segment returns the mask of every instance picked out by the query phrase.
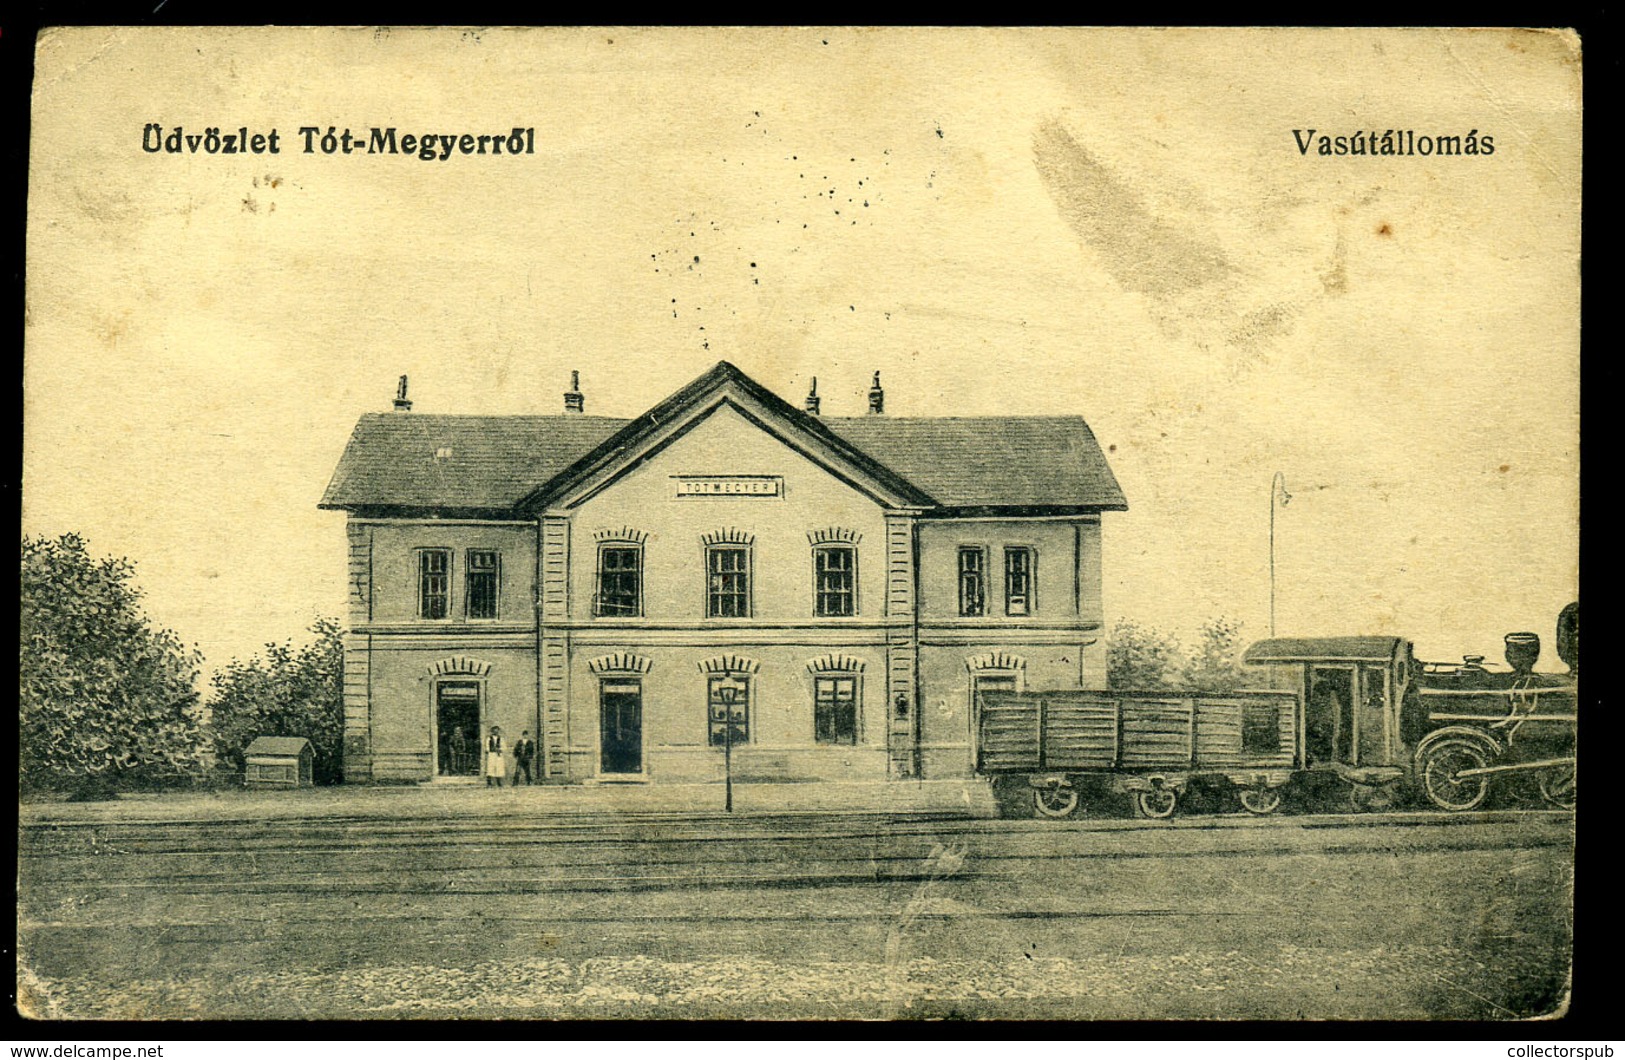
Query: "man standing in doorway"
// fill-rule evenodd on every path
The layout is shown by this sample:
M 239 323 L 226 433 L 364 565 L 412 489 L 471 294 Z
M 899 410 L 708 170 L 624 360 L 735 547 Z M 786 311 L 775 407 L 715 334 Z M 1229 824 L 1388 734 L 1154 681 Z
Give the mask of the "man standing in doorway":
M 502 787 L 506 769 L 506 758 L 501 728 L 492 725 L 487 742 L 484 770 L 488 786 Z
M 531 770 L 536 751 L 535 744 L 528 730 L 525 730 L 514 746 L 514 753 L 517 765 L 515 780 L 517 786 L 521 774 L 525 778 L 523 782 L 527 785 L 534 784 Z

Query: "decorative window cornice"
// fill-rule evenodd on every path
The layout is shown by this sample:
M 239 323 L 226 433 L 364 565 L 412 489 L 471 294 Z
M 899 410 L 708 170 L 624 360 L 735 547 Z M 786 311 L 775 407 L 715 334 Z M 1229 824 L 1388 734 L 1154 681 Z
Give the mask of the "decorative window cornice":
M 701 535 L 702 543 L 707 546 L 730 544 L 749 546 L 753 544 L 754 536 L 748 532 L 734 527 L 730 527 Z
M 645 543 L 649 535 L 645 531 L 629 527 L 624 527 L 617 529 L 606 528 L 594 531 L 593 536 L 594 540 L 601 542 L 629 543 L 641 545 Z
M 1026 662 L 1023 657 L 1002 651 L 994 651 L 971 656 L 966 659 L 966 669 L 973 672 L 989 670 L 1020 671 L 1025 670 Z
M 588 668 L 594 674 L 625 673 L 648 674 L 652 667 L 652 661 L 646 657 L 624 651 L 610 654 L 589 661 Z
M 827 544 L 844 544 L 857 545 L 861 540 L 862 534 L 849 528 L 831 527 L 808 532 L 809 543 L 815 546 Z
M 427 668 L 431 676 L 456 675 L 466 675 L 480 677 L 487 676 L 492 666 L 488 663 L 464 656 L 452 656 L 435 662 Z
M 699 663 L 700 672 L 707 674 L 726 674 L 733 673 L 756 674 L 759 668 L 759 661 L 734 654 L 725 654 L 707 659 Z
M 808 661 L 807 668 L 811 673 L 835 673 L 858 674 L 864 671 L 865 663 L 862 659 L 842 653 L 831 652 Z

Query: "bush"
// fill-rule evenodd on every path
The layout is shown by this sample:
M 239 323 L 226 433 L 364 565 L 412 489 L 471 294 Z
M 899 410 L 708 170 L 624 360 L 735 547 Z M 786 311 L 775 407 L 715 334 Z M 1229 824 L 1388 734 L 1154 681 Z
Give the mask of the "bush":
M 77 798 L 113 798 L 121 779 L 144 774 L 190 777 L 202 771 L 201 707 L 196 685 L 201 655 L 185 648 L 173 631 L 153 629 L 139 607 L 140 591 L 133 583 L 134 566 L 127 558 L 92 558 L 83 539 L 72 533 L 53 539 L 24 537 L 21 544 L 19 749 L 22 790 L 67 789 Z
M 1181 672 L 1181 683 L 1185 688 L 1202 692 L 1229 692 L 1242 688 L 1246 682 L 1246 672 L 1240 662 L 1242 624 L 1220 616 L 1210 620 L 1201 628 L 1198 647 L 1187 657 Z
M 1107 652 L 1107 682 L 1110 689 L 1116 691 L 1158 691 L 1171 689 L 1175 683 L 1174 676 L 1179 666 L 1182 655 L 1178 640 L 1155 629 L 1142 626 L 1132 620 L 1121 620 L 1113 629 L 1109 637 Z
M 1201 629 L 1197 648 L 1187 653 L 1176 638 L 1131 620 L 1122 620 L 1112 629 L 1107 646 L 1107 684 L 1113 691 L 1169 691 L 1228 692 L 1244 687 L 1247 673 L 1240 663 L 1242 625 L 1222 616 L 1208 621 Z
M 305 737 L 313 744 L 315 783 L 333 785 L 342 781 L 343 704 L 342 699 L 343 631 L 335 621 L 323 618 L 309 628 L 315 640 L 297 648 L 290 642 L 266 644 L 265 658 L 254 657 L 246 662 L 235 660 L 213 676 L 209 727 L 219 767 L 240 774 L 245 766 L 246 746 L 259 736 Z

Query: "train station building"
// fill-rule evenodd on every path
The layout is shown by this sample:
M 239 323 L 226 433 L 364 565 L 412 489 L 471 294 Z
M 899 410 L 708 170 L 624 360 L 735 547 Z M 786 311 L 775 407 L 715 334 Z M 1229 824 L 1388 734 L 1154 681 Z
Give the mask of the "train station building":
M 889 417 L 877 373 L 864 415 L 825 418 L 814 392 L 797 408 L 725 361 L 633 419 L 591 415 L 574 380 L 559 414 L 524 416 L 414 414 L 403 387 L 394 411 L 362 416 L 320 505 L 347 515 L 349 623 L 345 649 L 345 777 L 350 782 L 452 779 L 477 772 L 481 736 L 499 724 L 510 746 L 527 729 L 539 746 L 537 770 L 547 782 L 679 782 L 721 779 L 726 746 L 735 778 L 765 781 L 962 777 L 973 772 L 977 689 L 1104 688 L 1101 548 L 1102 514 L 1127 505 L 1091 429 L 1081 417 Z

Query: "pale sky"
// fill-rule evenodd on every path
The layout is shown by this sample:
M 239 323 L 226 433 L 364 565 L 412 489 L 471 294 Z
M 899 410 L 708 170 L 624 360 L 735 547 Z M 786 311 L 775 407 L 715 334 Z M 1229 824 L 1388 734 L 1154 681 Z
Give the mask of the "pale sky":
M 1499 657 L 1503 632 L 1536 630 L 1552 668 L 1555 613 L 1577 595 L 1580 101 L 1578 46 L 1561 34 L 1453 31 L 623 30 L 81 30 L 50 34 L 38 49 L 29 205 L 23 533 L 81 532 L 95 551 L 134 559 L 150 614 L 221 664 L 345 610 L 343 514 L 315 508 L 358 415 L 389 409 L 397 376 L 408 373 L 419 413 L 554 413 L 576 368 L 592 414 L 634 416 L 724 358 L 796 404 L 816 374 L 827 415 L 856 415 L 877 368 L 893 415 L 1083 414 L 1107 451 L 1131 510 L 1104 515 L 1105 611 L 1189 637 L 1218 614 L 1267 635 L 1269 480 L 1280 470 L 1293 500 L 1277 513 L 1277 627 L 1282 634 L 1395 633 L 1413 638 L 1422 658 Z M 426 161 L 399 156 L 303 154 L 299 126 L 426 133 L 534 131 L 535 154 Z M 1301 155 L 1292 130 L 1492 136 L 1495 154 L 1444 158 Z M 145 153 L 145 123 L 280 132 L 280 155 Z

